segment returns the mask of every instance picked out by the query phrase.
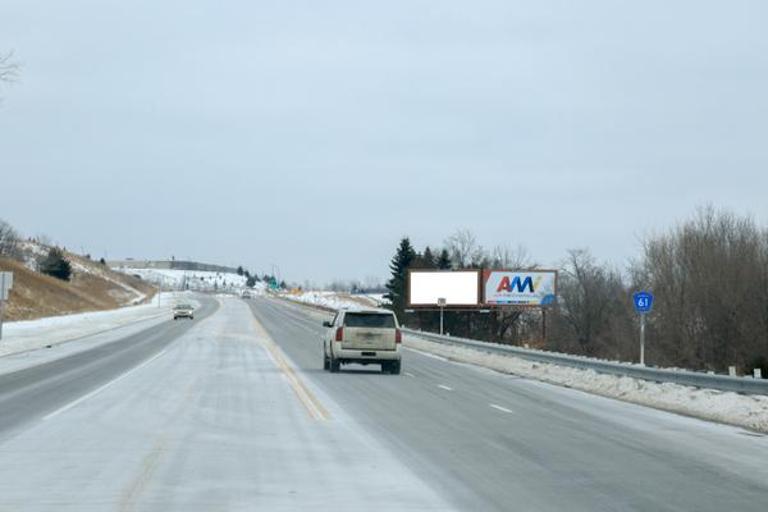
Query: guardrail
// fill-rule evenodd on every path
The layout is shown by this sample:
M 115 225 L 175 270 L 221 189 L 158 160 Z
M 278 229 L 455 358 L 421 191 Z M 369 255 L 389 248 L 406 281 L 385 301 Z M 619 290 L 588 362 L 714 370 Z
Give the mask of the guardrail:
M 599 373 L 630 377 L 655 382 L 669 382 L 682 385 L 748 394 L 768 395 L 768 379 L 756 379 L 752 377 L 735 377 L 682 370 L 661 369 L 631 364 L 605 361 L 579 356 L 523 348 L 515 346 L 503 345 L 463 338 L 459 338 L 403 328 L 403 332 L 435 342 L 476 349 L 490 353 L 501 354 L 522 358 L 526 360 L 584 369 L 590 369 Z

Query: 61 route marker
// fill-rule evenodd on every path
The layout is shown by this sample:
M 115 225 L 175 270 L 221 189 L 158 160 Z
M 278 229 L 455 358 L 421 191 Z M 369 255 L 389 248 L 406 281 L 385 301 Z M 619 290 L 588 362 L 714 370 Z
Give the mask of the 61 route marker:
M 653 297 L 652 293 L 645 291 L 641 291 L 633 294 L 633 300 L 636 312 L 640 314 L 648 313 L 652 310 L 654 297 Z
M 635 310 L 640 316 L 640 364 L 645 366 L 645 359 L 644 355 L 645 349 L 645 322 L 646 314 L 652 310 L 654 297 L 652 293 L 645 291 L 640 291 L 633 294 L 633 299 Z

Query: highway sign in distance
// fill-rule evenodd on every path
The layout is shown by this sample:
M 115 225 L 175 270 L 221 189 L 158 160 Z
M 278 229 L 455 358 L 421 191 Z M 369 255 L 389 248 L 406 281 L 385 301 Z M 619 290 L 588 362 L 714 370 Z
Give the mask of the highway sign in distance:
M 644 314 L 648 313 L 652 310 L 654 297 L 652 293 L 645 291 L 640 291 L 633 294 L 633 301 L 636 312 L 640 314 Z

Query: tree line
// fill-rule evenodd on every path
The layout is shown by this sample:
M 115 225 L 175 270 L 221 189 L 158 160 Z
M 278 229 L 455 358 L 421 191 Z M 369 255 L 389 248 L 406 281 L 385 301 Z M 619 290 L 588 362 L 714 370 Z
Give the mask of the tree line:
M 740 373 L 751 373 L 753 368 L 762 368 L 764 375 L 768 375 L 768 229 L 758 226 L 753 219 L 709 206 L 701 208 L 689 219 L 661 235 L 650 236 L 643 240 L 641 256 L 623 269 L 599 261 L 586 249 L 571 249 L 558 265 L 558 300 L 542 314 L 542 310 L 500 308 L 484 313 L 473 311 L 445 311 L 445 330 L 452 335 L 623 361 L 638 361 L 638 318 L 634 311 L 631 294 L 642 289 L 652 290 L 656 298 L 653 312 L 646 319 L 646 361 L 652 365 L 722 372 L 735 365 Z M 469 230 L 459 230 L 445 240 L 442 247 L 416 250 L 407 236 L 401 240 L 390 265 L 391 278 L 386 285 L 392 308 L 407 326 L 435 332 L 439 329 L 439 313 L 435 311 L 406 311 L 406 277 L 408 269 L 491 269 L 534 270 L 541 267 L 521 248 L 511 250 L 505 247 L 483 248 Z

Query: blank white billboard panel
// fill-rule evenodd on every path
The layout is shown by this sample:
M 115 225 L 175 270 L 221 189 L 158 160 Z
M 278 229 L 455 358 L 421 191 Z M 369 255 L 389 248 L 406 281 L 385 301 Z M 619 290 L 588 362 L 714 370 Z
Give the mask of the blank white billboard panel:
M 408 292 L 409 306 L 438 306 L 438 299 L 444 298 L 446 306 L 476 306 L 480 304 L 479 270 L 467 271 L 420 271 L 414 270 L 409 273 Z

